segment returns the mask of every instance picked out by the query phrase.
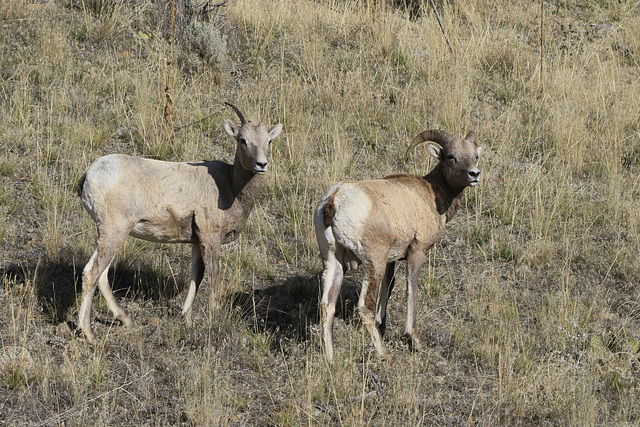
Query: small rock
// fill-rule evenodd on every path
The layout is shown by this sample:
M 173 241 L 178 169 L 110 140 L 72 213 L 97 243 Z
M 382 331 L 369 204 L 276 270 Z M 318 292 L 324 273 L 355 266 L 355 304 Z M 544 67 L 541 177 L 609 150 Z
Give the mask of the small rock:
M 66 339 L 71 338 L 72 334 L 71 328 L 69 326 L 67 322 L 62 322 L 57 325 L 56 330 L 56 335 L 57 335 Z

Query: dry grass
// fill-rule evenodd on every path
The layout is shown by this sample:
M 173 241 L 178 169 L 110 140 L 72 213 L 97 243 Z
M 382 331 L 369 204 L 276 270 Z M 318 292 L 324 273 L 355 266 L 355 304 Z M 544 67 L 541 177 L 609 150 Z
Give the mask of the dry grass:
M 207 26 L 190 26 L 206 2 L 181 3 L 177 18 L 177 72 L 173 89 L 175 130 L 168 145 L 164 142 L 162 114 L 168 43 L 165 37 L 168 15 L 165 3 L 120 0 L 48 1 L 2 0 L 0 10 L 0 425 L 604 425 L 631 425 L 639 423 L 640 262 L 640 186 L 640 9 L 636 1 L 546 2 L 541 56 L 539 2 L 436 1 L 455 55 L 451 55 L 427 2 L 378 2 L 374 20 L 367 1 L 232 0 L 208 13 Z M 213 158 L 232 161 L 232 143 L 221 130 L 222 119 L 234 116 L 220 103 L 231 99 L 252 118 L 284 123 L 286 134 L 273 145 L 265 191 L 240 238 L 225 248 L 222 263 L 226 296 L 223 310 L 210 314 L 206 284 L 196 301 L 195 327 L 187 328 L 178 314 L 189 266 L 190 248 L 129 240 L 121 249 L 113 276 L 114 288 L 136 323 L 130 330 L 111 324 L 101 296 L 95 306 L 100 344 L 93 347 L 71 333 L 76 317 L 80 273 L 93 248 L 96 231 L 71 191 L 80 173 L 100 155 L 117 152 L 174 160 Z M 421 277 L 419 324 L 427 349 L 413 354 L 401 340 L 405 297 L 400 289 L 391 301 L 388 340 L 394 358 L 378 360 L 354 310 L 361 273 L 348 275 L 336 325 L 337 362 L 327 367 L 321 351 L 317 306 L 320 267 L 310 214 L 326 188 L 338 180 L 377 177 L 400 171 L 424 174 L 433 164 L 418 154 L 403 158 L 411 136 L 431 126 L 461 135 L 474 128 L 485 145 L 482 185 L 466 193 L 464 205 L 429 256 Z M 185 36 L 196 27 L 214 44 L 194 50 Z M 427 13 L 408 18 L 404 5 Z

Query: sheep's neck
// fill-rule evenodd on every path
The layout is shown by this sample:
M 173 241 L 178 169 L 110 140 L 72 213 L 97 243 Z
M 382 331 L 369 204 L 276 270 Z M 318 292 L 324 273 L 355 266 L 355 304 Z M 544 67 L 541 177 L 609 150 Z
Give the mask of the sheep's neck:
M 425 180 L 430 183 L 436 197 L 436 202 L 438 213 L 445 216 L 447 223 L 455 215 L 461 204 L 462 195 L 464 188 L 453 188 L 448 185 L 445 179 L 443 169 L 441 164 L 438 164 L 431 172 L 424 177 Z
M 252 171 L 247 170 L 243 168 L 237 158 L 233 166 L 231 183 L 231 187 L 235 200 L 234 205 L 238 203 L 243 206 L 244 210 L 251 210 L 256 200 L 260 193 L 262 177 Z
M 232 190 L 234 195 L 238 198 L 244 198 L 255 192 L 255 198 L 258 194 L 260 189 L 260 176 L 251 171 L 245 169 L 237 162 L 233 165 L 232 180 Z
M 221 195 L 226 194 L 227 201 L 223 204 L 226 220 L 222 231 L 221 244 L 228 243 L 236 239 L 245 226 L 250 213 L 260 192 L 261 182 L 261 176 L 246 170 L 236 161 L 233 166 L 229 168 L 227 183 L 230 183 L 225 192 L 221 190 Z

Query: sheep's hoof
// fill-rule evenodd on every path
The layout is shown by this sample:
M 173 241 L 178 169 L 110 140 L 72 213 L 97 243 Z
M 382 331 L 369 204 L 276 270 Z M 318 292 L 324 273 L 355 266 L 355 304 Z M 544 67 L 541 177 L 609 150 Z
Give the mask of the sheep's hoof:
M 385 323 L 381 323 L 378 327 L 379 330 L 382 337 L 384 337 L 386 332 L 386 325 Z
M 133 326 L 133 322 L 131 318 L 128 315 L 124 314 L 125 315 L 121 315 L 116 318 L 118 320 L 122 323 L 122 325 L 128 328 L 132 326 Z
M 193 316 L 192 311 L 187 311 L 189 312 L 183 313 L 185 323 L 188 327 L 192 327 L 193 323 Z
M 123 312 L 122 313 L 116 314 L 114 318 L 114 319 L 122 324 L 122 326 L 129 328 L 129 327 L 133 326 L 133 322 L 129 316 L 129 315 Z
M 403 336 L 403 337 L 413 351 L 417 351 L 422 350 L 423 346 L 419 338 L 415 336 L 413 336 L 407 333 L 406 332 Z
M 378 353 L 378 359 L 383 362 L 386 362 L 394 360 L 395 357 L 394 354 L 387 350 L 387 351 L 380 353 Z
M 388 358 L 391 354 L 391 353 L 386 345 L 383 344 L 383 345 L 377 348 L 376 349 L 377 354 L 380 358 L 384 358 L 384 359 Z
M 90 331 L 82 330 L 81 331 L 83 335 L 84 335 L 85 339 L 89 344 L 94 345 L 98 344 L 99 340 L 95 333 L 90 329 L 88 330 Z
M 325 352 L 325 358 L 327 362 L 329 365 L 333 365 L 334 363 L 334 356 L 333 354 L 329 354 Z
M 395 359 L 395 354 L 390 352 L 391 351 L 388 351 L 384 353 L 379 355 L 379 359 L 386 362 L 391 361 Z

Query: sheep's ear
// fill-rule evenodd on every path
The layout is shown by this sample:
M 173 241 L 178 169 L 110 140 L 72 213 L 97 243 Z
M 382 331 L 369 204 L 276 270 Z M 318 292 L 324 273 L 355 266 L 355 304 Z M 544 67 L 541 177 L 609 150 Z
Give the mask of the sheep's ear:
M 440 160 L 440 156 L 442 148 L 440 145 L 434 142 L 429 141 L 427 145 L 427 152 L 433 157 L 439 160 Z
M 231 136 L 235 138 L 237 136 L 238 132 L 237 128 L 235 127 L 231 121 L 227 119 L 227 120 L 224 121 L 223 125 L 226 132 Z
M 274 126 L 269 130 L 269 132 L 271 140 L 275 139 L 278 135 L 279 136 L 283 129 L 283 125 L 282 124 L 278 124 Z
M 476 148 L 477 157 L 480 158 L 482 156 L 483 152 L 483 148 L 484 147 L 480 146 Z
M 470 131 L 465 138 L 465 140 L 467 140 L 471 142 L 476 142 L 476 135 L 474 131 Z

